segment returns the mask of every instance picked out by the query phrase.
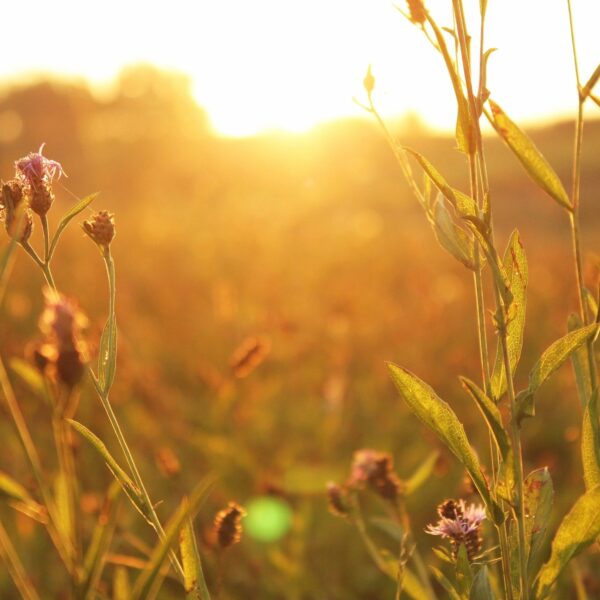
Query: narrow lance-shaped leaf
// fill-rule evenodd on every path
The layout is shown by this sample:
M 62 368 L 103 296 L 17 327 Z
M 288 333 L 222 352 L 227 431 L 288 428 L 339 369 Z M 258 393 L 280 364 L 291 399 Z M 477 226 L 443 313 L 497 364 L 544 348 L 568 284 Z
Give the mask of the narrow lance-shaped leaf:
M 596 486 L 580 497 L 570 511 L 564 518 L 557 531 L 553 541 L 550 558 L 540 571 L 536 586 L 536 598 L 541 599 L 547 596 L 559 575 L 572 558 L 588 546 L 593 543 L 600 533 L 600 520 L 598 516 L 600 512 L 600 486 Z
M 503 426 L 502 420 L 499 409 L 493 401 L 473 382 L 469 379 L 461 376 L 459 378 L 463 386 L 474 400 L 485 419 L 504 461 L 506 461 L 508 457 L 510 449 L 510 440 Z
M 198 549 L 192 520 L 188 518 L 180 533 L 180 546 L 184 576 L 184 584 L 187 600 L 210 600 L 210 595 L 206 583 L 203 572 L 200 555 Z
M 184 499 L 166 526 L 164 538 L 159 543 L 152 552 L 147 566 L 135 582 L 132 596 L 134 600 L 148 598 L 152 591 L 160 584 L 161 568 L 171 548 L 178 538 L 179 532 L 186 520 L 195 516 L 214 481 L 212 477 L 205 477 L 194 489 L 189 498 Z
M 600 484 L 600 434 L 598 422 L 598 389 L 596 389 L 590 399 L 584 413 L 581 437 L 581 449 L 584 479 L 585 485 L 588 490 L 593 488 Z
M 461 228 L 456 225 L 445 205 L 445 201 L 441 193 L 435 202 L 430 215 L 428 215 L 433 226 L 436 237 L 441 246 L 447 250 L 450 254 L 465 266 L 471 270 L 475 270 L 473 241 L 469 237 Z
M 591 381 L 587 351 L 586 345 L 583 345 L 571 354 L 571 360 L 574 372 L 579 397 L 582 408 L 584 412 L 591 394 Z M 568 331 L 571 332 L 582 328 L 583 324 L 580 317 L 576 314 L 571 314 L 568 319 L 567 323 Z
M 150 520 L 150 515 L 148 509 L 140 491 L 132 480 L 120 466 L 108 450 L 103 442 L 92 432 L 82 424 L 74 420 L 68 419 L 71 426 L 88 440 L 100 454 L 105 461 L 109 469 L 120 484 L 127 495 L 146 520 Z
M 526 551 L 528 558 L 528 570 L 530 581 L 535 577 L 541 563 L 542 552 L 551 516 L 554 494 L 552 480 L 548 468 L 544 467 L 531 472 L 526 478 L 524 482 L 525 527 Z M 515 544 L 518 541 L 515 535 Z
M 534 402 L 534 395 L 547 380 L 569 357 L 575 351 L 590 339 L 594 338 L 598 332 L 598 324 L 593 324 L 568 333 L 546 349 L 530 373 L 529 380 L 529 387 L 518 394 L 517 401 L 519 405 L 519 420 L 526 416 L 531 416 L 535 415 Z
M 536 183 L 562 206 L 570 211 L 574 210 L 571 202 L 558 175 L 532 141 L 505 113 L 495 102 L 489 100 L 492 111 L 491 123 L 513 152 Z
M 414 157 L 436 187 L 452 205 L 462 216 L 468 215 L 473 216 L 477 216 L 477 208 L 473 199 L 462 192 L 451 187 L 444 177 L 438 171 L 423 155 L 408 147 L 404 147 L 404 150 Z
M 58 225 L 55 233 L 52 239 L 50 246 L 49 256 L 52 257 L 60 237 L 62 233 L 72 219 L 74 218 L 84 210 L 96 199 L 100 192 L 96 192 L 87 196 L 80 200 L 73 206 L 72 206 L 62 218 Z
M 491 519 L 496 523 L 502 523 L 504 519 L 503 511 L 497 503 L 492 499 L 480 466 L 478 459 L 469 442 L 463 427 L 458 418 L 449 405 L 438 397 L 432 388 L 413 374 L 406 370 L 393 364 L 388 363 L 392 378 L 398 389 L 413 412 L 422 421 L 441 439 L 466 468 L 474 484 L 487 507 Z
M 474 576 L 469 596 L 469 600 L 495 600 L 496 597 L 493 592 L 489 577 L 488 569 L 486 565 L 482 565 Z
M 428 481 L 434 469 L 440 453 L 436 451 L 429 455 L 406 481 L 405 494 L 408 495 L 412 494 L 419 489 L 422 485 Z
M 528 282 L 528 266 L 525 254 L 518 231 L 514 230 L 511 236 L 503 260 L 503 265 L 512 296 L 512 302 L 510 308 L 506 327 L 509 359 L 512 374 L 514 375 L 521 355 L 526 312 L 526 294 Z M 501 344 L 498 340 L 495 365 L 491 377 L 491 392 L 494 399 L 499 400 L 506 390 L 507 384 Z

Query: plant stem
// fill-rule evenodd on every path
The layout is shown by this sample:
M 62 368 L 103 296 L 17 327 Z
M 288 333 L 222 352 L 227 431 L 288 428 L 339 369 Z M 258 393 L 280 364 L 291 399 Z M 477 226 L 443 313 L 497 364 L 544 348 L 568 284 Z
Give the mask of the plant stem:
M 44 242 L 44 263 L 48 265 L 49 259 L 49 249 L 50 241 L 48 223 L 47 216 L 45 215 L 41 217 Z
M 17 430 L 22 445 L 40 492 L 44 504 L 48 512 L 49 520 L 47 527 L 48 532 L 61 558 L 73 576 L 74 571 L 71 559 L 71 554 L 57 528 L 58 519 L 57 512 L 52 496 L 43 478 L 43 470 L 38 453 L 16 398 L 2 359 L 0 357 L 0 385 L 8 408 Z
M 28 578 L 27 573 L 11 541 L 9 535 L 0 521 L 0 554 L 6 565 L 7 570 L 16 586 L 21 596 L 25 600 L 39 600 L 39 596 Z

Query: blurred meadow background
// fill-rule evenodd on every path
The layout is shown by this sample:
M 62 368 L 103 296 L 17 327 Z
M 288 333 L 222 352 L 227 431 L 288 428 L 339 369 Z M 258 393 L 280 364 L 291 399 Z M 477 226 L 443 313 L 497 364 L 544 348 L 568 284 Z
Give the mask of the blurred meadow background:
M 409 93 L 413 105 L 392 105 L 420 83 L 411 78 L 413 69 L 427 79 L 427 66 L 408 64 L 429 50 L 422 44 L 409 55 L 401 44 L 419 44 L 391 6 L 381 2 L 372 12 L 387 18 L 361 24 L 349 19 L 350 37 L 357 41 L 350 68 L 339 58 L 340 69 L 354 88 L 335 83 L 338 96 L 344 96 L 337 114 L 331 106 L 326 74 L 316 71 L 312 86 L 310 61 L 302 63 L 303 44 L 310 45 L 311 29 L 300 38 L 295 62 L 288 63 L 283 78 L 268 58 L 279 53 L 275 45 L 263 51 L 267 65 L 253 77 L 245 46 L 261 36 L 258 23 L 270 17 L 261 3 L 223 28 L 230 50 L 249 72 L 242 83 L 227 69 L 235 60 L 220 47 L 193 52 L 198 65 L 212 65 L 204 71 L 178 65 L 174 52 L 162 61 L 144 52 L 143 40 L 126 51 L 121 39 L 125 25 L 146 30 L 160 47 L 176 42 L 179 22 L 186 49 L 194 48 L 184 3 L 160 9 L 169 14 L 162 26 L 129 5 L 112 15 L 115 29 L 86 29 L 91 47 L 84 48 L 80 30 L 97 16 L 77 6 L 75 20 L 65 29 L 66 8 L 59 3 L 51 22 L 55 30 L 23 39 L 7 54 L 10 41 L 2 34 L 4 63 L 0 93 L 0 171 L 4 180 L 12 177 L 13 161 L 46 143 L 45 155 L 61 162 L 67 174 L 57 185 L 51 224 L 73 203 L 73 194 L 101 193 L 94 206 L 116 213 L 117 236 L 112 247 L 117 269 L 118 372 L 111 398 L 159 511 L 168 515 L 181 495 L 211 471 L 219 478 L 196 522 L 209 584 L 216 580 L 216 556 L 211 550 L 210 529 L 216 512 L 231 499 L 249 507 L 259 498 L 277 498 L 258 525 L 224 556 L 223 598 L 362 599 L 393 598 L 394 585 L 377 572 L 350 526 L 328 514 L 324 490 L 328 480 L 344 481 L 354 450 L 367 447 L 391 452 L 400 477 L 408 477 L 436 447 L 440 451 L 434 474 L 409 505 L 419 543 L 433 546 L 421 530 L 435 518 L 435 506 L 445 498 L 463 494 L 463 471 L 399 400 L 384 361 L 398 362 L 426 379 L 453 407 L 483 449 L 483 428 L 473 427 L 481 418 L 461 388 L 456 375 L 462 373 L 476 380 L 479 374 L 472 277 L 438 246 L 377 125 L 361 115 L 351 96 L 361 97 L 363 72 L 371 61 L 393 133 L 438 165 L 453 186 L 468 190 L 463 156 L 454 150 L 453 118 L 432 110 L 432 91 L 425 85 L 422 114 L 414 90 Z M 577 307 L 569 247 L 569 232 L 562 211 L 532 183 L 508 149 L 490 132 L 486 141 L 498 236 L 503 247 L 513 228 L 518 228 L 530 261 L 529 307 L 519 384 L 525 384 L 529 367 L 548 344 L 566 332 L 566 316 Z M 536 62 L 548 68 L 543 56 L 514 57 L 509 34 L 500 39 L 514 86 L 499 65 L 500 100 L 512 110 L 566 184 L 570 181 L 574 122 L 571 108 L 553 89 L 567 86 L 559 76 L 522 73 Z M 580 412 L 570 367 L 564 367 L 539 396 L 538 412 L 544 416 L 525 424 L 526 470 L 548 464 L 559 494 L 556 519 L 582 490 L 578 441 Z M 107 291 L 102 263 L 78 226 L 64 233 L 54 276 L 63 292 L 77 298 L 91 321 L 85 337 L 96 348 L 106 316 Z M 40 274 L 20 251 L 0 317 L 0 350 L 5 358 L 24 357 L 27 343 L 36 337 L 42 305 Z M 600 272 L 600 123 L 597 109 L 588 111 L 582 162 L 582 230 L 586 278 L 593 286 Z M 4 506 L 0 510 L 26 566 L 44 591 L 61 589 L 59 562 L 38 525 Z M 83 494 L 82 507 L 87 514 L 97 514 L 111 475 L 84 441 L 76 450 Z M 20 401 L 45 462 L 52 469 L 47 409 L 15 380 Z M 0 468 L 25 482 L 28 469 L 10 420 L 1 407 Z M 77 415 L 107 442 L 117 456 L 109 425 L 91 387 L 85 387 Z M 150 533 L 129 506 L 124 509 L 113 552 L 133 555 L 130 532 L 151 544 Z M 272 120 L 241 118 L 252 114 L 253 101 L 269 114 L 269 106 L 287 103 L 285 92 L 296 73 L 295 104 Z M 568 27 L 560 8 L 534 2 L 558 14 L 548 16 L 549 38 L 568 45 Z M 231 366 L 243 350 L 256 343 L 263 362 L 245 370 Z M 583 58 L 597 59 L 599 47 L 588 45 L 584 22 L 590 18 L 580 6 Z M 16 597 L 8 575 L 0 568 L 0 598 Z M 379 25 L 392 42 L 368 54 Z M 319 23 L 317 39 L 335 46 L 337 33 Z M 40 64 L 26 63 L 19 46 L 32 43 Z M 336 82 L 336 58 L 318 46 L 326 67 Z M 32 3 L 34 26 L 41 29 L 47 7 Z M 439 104 L 452 92 L 439 82 Z M 361 2 L 348 9 L 351 16 L 367 10 Z M 220 100 L 214 88 L 219 81 L 227 82 Z M 83 57 L 99 56 L 88 72 Z M 198 23 L 198 36 L 210 28 L 210 22 Z M 344 12 L 339 13 L 336 28 L 345 29 Z M 286 43 L 282 24 L 276 43 Z M 541 97 L 538 114 L 531 96 Z M 207 72 L 205 106 L 202 73 Z M 240 21 L 255 35 L 245 36 Z M 494 91 L 494 70 L 487 85 Z

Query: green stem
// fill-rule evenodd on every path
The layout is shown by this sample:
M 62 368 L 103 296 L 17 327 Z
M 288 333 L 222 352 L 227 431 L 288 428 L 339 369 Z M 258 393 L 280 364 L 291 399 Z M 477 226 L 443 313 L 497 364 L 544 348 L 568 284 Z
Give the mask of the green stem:
M 50 240 L 48 223 L 47 216 L 45 215 L 41 217 L 44 242 L 44 263 L 48 265 L 49 259 L 49 248 Z
M 71 574 L 74 573 L 69 551 L 56 526 L 59 521 L 57 511 L 51 494 L 43 478 L 43 470 L 40 459 L 25 420 L 19 406 L 3 362 L 0 357 L 0 385 L 8 408 L 18 433 L 19 438 L 31 468 L 49 517 L 47 528 L 49 534 L 61 558 Z
M 24 567 L 11 541 L 9 535 L 0 521 L 0 555 L 5 563 L 7 570 L 19 592 L 21 596 L 24 600 L 39 600 L 39 597 L 28 577 Z

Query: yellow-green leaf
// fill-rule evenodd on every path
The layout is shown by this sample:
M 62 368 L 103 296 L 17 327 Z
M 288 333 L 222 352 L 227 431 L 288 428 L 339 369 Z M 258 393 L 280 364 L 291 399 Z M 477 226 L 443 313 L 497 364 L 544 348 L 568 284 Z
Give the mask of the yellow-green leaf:
M 550 521 L 553 502 L 554 492 L 552 481 L 548 468 L 544 467 L 533 471 L 525 478 L 524 485 L 525 526 L 526 552 L 528 556 L 528 572 L 531 581 L 539 569 L 543 543 L 547 533 L 548 525 Z M 515 547 L 518 542 L 515 534 Z
M 205 477 L 194 489 L 190 495 L 189 499 L 184 498 L 167 525 L 164 537 L 155 548 L 151 555 L 147 566 L 137 579 L 134 585 L 132 597 L 135 600 L 144 599 L 150 596 L 152 591 L 157 590 L 162 580 L 161 568 L 172 546 L 176 542 L 181 528 L 187 519 L 194 518 L 202 503 L 206 498 L 214 480 L 212 477 Z
M 526 312 L 526 294 L 528 282 L 528 266 L 525 254 L 518 231 L 514 230 L 511 236 L 503 260 L 504 270 L 512 296 L 512 300 L 509 311 L 508 323 L 506 327 L 507 335 L 509 360 L 512 374 L 514 375 L 521 355 Z M 491 380 L 491 392 L 494 399 L 499 400 L 506 390 L 507 386 L 502 350 L 500 342 L 498 342 L 495 362 Z
M 33 500 L 28 492 L 20 483 L 4 472 L 0 471 L 0 497 L 10 498 L 24 502 L 28 502 Z
M 491 497 L 476 454 L 470 444 L 463 427 L 458 418 L 447 403 L 440 399 L 431 387 L 410 372 L 396 365 L 388 363 L 392 378 L 400 393 L 416 416 L 432 430 L 439 437 L 466 468 L 475 486 L 486 505 L 491 519 L 496 523 L 503 523 L 504 517 L 502 509 Z
M 451 187 L 445 179 L 433 165 L 422 155 L 416 151 L 407 147 L 403 148 L 414 157 L 437 188 L 459 213 L 463 216 L 468 215 L 473 216 L 477 216 L 477 208 L 472 198 L 462 192 Z
M 489 578 L 488 570 L 486 565 L 482 565 L 474 576 L 469 596 L 469 600 L 495 600 L 495 598 Z
M 589 368 L 588 353 L 586 345 L 583 345 L 571 354 L 571 360 L 575 376 L 578 393 L 582 408 L 584 412 L 591 395 L 591 380 Z M 581 328 L 583 324 L 578 314 L 571 314 L 568 319 L 567 323 L 568 331 L 574 331 Z
M 593 543 L 600 533 L 600 520 L 598 516 L 600 512 L 600 486 L 596 486 L 580 497 L 570 511 L 564 518 L 559 527 L 553 540 L 550 559 L 545 563 L 540 571 L 536 586 L 536 598 L 541 599 L 547 596 L 559 575 L 572 558 L 588 546 Z
M 405 493 L 407 496 L 412 494 L 419 489 L 422 485 L 428 481 L 434 469 L 440 453 L 436 451 L 429 455 L 406 481 Z
M 562 206 L 570 211 L 574 210 L 571 202 L 558 175 L 532 141 L 506 114 L 495 102 L 489 100 L 492 111 L 491 123 L 513 152 L 536 183 Z
M 113 596 L 114 600 L 131 600 L 131 590 L 127 568 L 119 564 L 115 569 L 113 585 Z
M 188 518 L 181 530 L 180 537 L 180 548 L 182 560 L 182 565 L 184 573 L 184 584 L 187 600 L 210 600 L 210 595 L 205 580 L 202 567 L 200 555 L 198 549 L 192 520 Z
M 584 479 L 585 485 L 588 490 L 593 488 L 600 484 L 600 435 L 598 421 L 598 389 L 595 389 L 585 409 L 582 425 L 581 442 L 581 449 Z

